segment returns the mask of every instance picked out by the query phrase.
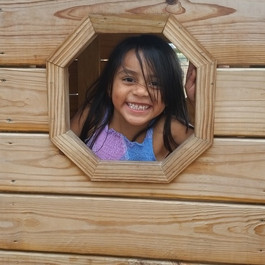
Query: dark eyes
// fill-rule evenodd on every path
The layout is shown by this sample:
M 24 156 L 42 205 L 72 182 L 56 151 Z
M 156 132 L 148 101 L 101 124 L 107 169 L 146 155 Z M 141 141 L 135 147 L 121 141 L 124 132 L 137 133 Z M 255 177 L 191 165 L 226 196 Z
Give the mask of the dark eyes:
M 151 81 L 148 86 L 154 89 L 160 89 L 160 86 L 158 82 L 156 81 Z
M 126 77 L 122 78 L 122 82 L 123 81 L 126 83 L 136 83 L 135 79 L 131 77 Z

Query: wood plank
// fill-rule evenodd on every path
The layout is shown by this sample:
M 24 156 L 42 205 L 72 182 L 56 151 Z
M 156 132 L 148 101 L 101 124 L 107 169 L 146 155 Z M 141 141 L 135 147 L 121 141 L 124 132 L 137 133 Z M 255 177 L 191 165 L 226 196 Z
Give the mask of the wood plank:
M 46 76 L 46 70 L 37 68 L 0 68 L 0 88 L 1 92 L 0 103 L 1 108 L 0 117 L 0 126 L 1 130 L 16 131 L 48 131 L 48 122 L 47 99 Z
M 265 20 L 264 18 L 265 6 L 263 1 L 258 1 L 238 0 L 234 1 L 216 0 L 195 0 L 185 6 L 186 12 L 181 14 L 177 17 L 194 37 L 198 39 L 203 46 L 211 53 L 214 58 L 218 60 L 218 64 L 257 64 L 264 65 L 265 59 L 265 49 L 264 45 L 265 29 Z
M 69 92 L 69 73 L 67 68 L 59 67 L 52 63 L 47 62 L 47 87 L 48 107 L 49 129 L 49 133 L 51 137 L 53 137 L 59 134 L 62 134 L 69 130 L 70 126 L 70 115 Z
M 47 59 L 58 47 L 74 29 L 80 23 L 80 19 L 71 18 L 71 16 L 66 19 L 61 18 L 55 13 L 61 9 L 69 8 L 73 6 L 75 1 L 68 1 L 61 5 L 60 1 L 45 1 L 39 2 L 28 0 L 30 1 L 16 1 L 1 3 L 1 13 L 0 22 L 1 26 L 0 43 L 1 50 L 0 61 L 2 65 L 19 65 L 24 64 L 28 65 L 32 64 L 37 65 L 45 65 Z M 80 2 L 81 6 L 86 1 L 82 1 L 83 3 Z
M 150 260 L 139 258 L 124 258 L 92 256 L 80 255 L 61 254 L 43 253 L 24 252 L 12 251 L 0 251 L 0 265 L 18 265 L 16 264 L 25 265 L 67 265 L 115 265 L 204 265 L 201 263 L 192 263 L 169 261 L 154 260 Z M 213 264 L 207 264 L 210 265 L 215 265 Z
M 217 69 L 217 75 L 215 111 L 215 118 L 214 135 L 220 135 L 231 136 L 235 135 L 240 136 L 252 136 L 265 137 L 265 68 L 259 69 L 236 69 L 232 68 L 230 69 Z
M 264 239 L 265 233 L 265 206 L 254 205 L 224 204 L 197 202 L 146 200 L 141 199 L 103 198 L 64 196 L 48 196 L 5 194 L 0 194 L 0 219 L 1 229 L 0 248 L 4 250 L 10 249 L 19 250 L 103 255 L 151 258 L 165 260 L 182 260 L 231 263 L 244 264 L 264 264 L 265 256 L 265 243 Z
M 64 42 L 58 48 L 48 59 L 48 61 L 58 66 L 63 67 L 68 67 L 71 62 L 79 56 L 79 54 L 83 52 L 93 41 L 96 37 L 95 31 L 91 22 L 89 18 L 86 18 L 74 31 L 72 34 L 70 34 Z
M 145 34 L 143 33 L 150 34 L 161 34 L 168 19 L 168 15 L 162 14 L 129 14 L 131 15 L 125 14 L 120 14 L 118 13 L 114 15 L 110 15 L 106 16 L 106 14 L 102 15 L 98 15 L 90 14 L 90 18 L 92 23 L 95 30 L 98 34 L 107 33 L 131 33 L 133 34 L 138 33 Z
M 75 135 L 72 131 L 69 130 L 68 132 L 59 136 L 55 137 L 51 139 L 55 146 L 59 148 L 64 154 L 67 154 L 67 157 L 73 161 L 77 167 L 83 171 L 86 175 L 87 178 L 89 179 L 95 175 L 95 169 L 98 163 L 98 157 L 81 141 L 79 137 Z
M 1 11 L 0 24 L 2 25 L 0 33 L 0 64 L 5 65 L 32 64 L 39 64 L 44 65 L 46 60 L 75 28 L 79 25 L 80 21 L 89 14 L 117 14 L 122 15 L 141 14 L 145 15 L 149 14 L 173 14 L 204 47 L 222 64 L 264 64 L 265 58 L 265 51 L 264 47 L 265 37 L 264 2 L 259 0 L 236 0 L 232 1 L 220 0 L 214 0 L 176 1 L 175 5 L 168 5 L 166 1 L 154 0 L 116 1 L 106 0 L 99 3 L 92 0 L 79 0 L 78 3 L 74 0 L 62 1 L 22 1 L 16 1 L 1 3 Z
M 195 110 L 196 114 L 195 125 L 195 136 L 211 143 L 213 136 L 213 122 L 214 116 L 213 109 L 214 105 L 213 105 L 215 93 L 216 62 L 206 50 L 192 37 L 186 29 L 182 27 L 175 18 L 171 17 L 168 20 L 167 24 L 163 31 L 165 36 L 186 55 L 187 58 L 197 67 L 196 82 L 196 103 Z
M 246 202 L 257 203 L 265 203 L 265 140 L 243 139 L 221 139 L 215 138 L 213 145 L 208 151 L 201 156 L 182 173 L 170 184 L 131 183 L 107 182 L 92 182 L 66 157 L 57 149 L 53 145 L 50 141 L 48 135 L 34 134 L 6 134 L 2 133 L 0 136 L 0 191 L 5 192 L 23 192 L 64 194 L 97 195 L 155 198 L 175 198 L 199 200 Z

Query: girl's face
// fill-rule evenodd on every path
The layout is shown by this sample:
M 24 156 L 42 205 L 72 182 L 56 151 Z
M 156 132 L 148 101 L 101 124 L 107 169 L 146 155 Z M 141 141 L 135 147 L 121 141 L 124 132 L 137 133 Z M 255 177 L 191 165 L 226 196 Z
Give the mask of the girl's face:
M 126 128 L 129 130 L 139 131 L 147 126 L 149 122 L 163 112 L 165 105 L 162 101 L 158 79 L 150 70 L 148 66 L 146 65 L 141 53 L 140 54 L 143 64 L 144 76 L 141 67 L 134 50 L 130 50 L 126 55 L 122 66 L 118 70 L 114 78 L 112 92 L 112 100 L 114 108 L 113 118 L 111 122 L 111 127 L 122 133 Z

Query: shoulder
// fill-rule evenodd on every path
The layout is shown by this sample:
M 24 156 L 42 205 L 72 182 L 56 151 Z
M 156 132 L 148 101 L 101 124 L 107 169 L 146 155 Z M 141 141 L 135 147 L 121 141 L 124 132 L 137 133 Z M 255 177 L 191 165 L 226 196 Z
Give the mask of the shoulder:
M 174 118 L 173 118 L 170 125 L 171 127 L 171 133 L 173 138 L 175 142 L 179 145 L 184 141 L 193 133 L 193 129 L 192 128 L 188 128 L 182 123 L 178 120 Z M 154 129 L 155 134 L 159 135 L 163 137 L 164 131 L 165 118 L 163 117 L 162 117 L 155 126 Z
M 174 140 L 178 145 L 182 144 L 189 136 L 193 134 L 194 130 L 191 128 L 186 129 L 188 128 L 186 126 L 176 119 L 172 119 L 171 126 L 171 133 Z
M 164 145 L 163 138 L 163 131 L 165 119 L 162 117 L 155 125 L 153 129 L 153 149 L 156 159 L 159 161 L 163 159 L 168 155 L 168 151 L 166 149 Z
M 168 154 L 168 150 L 165 148 L 163 139 L 165 118 L 163 116 L 157 123 L 154 127 L 153 136 L 153 144 L 154 152 L 156 156 L 157 160 L 161 160 L 165 158 Z M 183 143 L 189 136 L 193 134 L 193 130 L 192 128 L 186 129 L 188 128 L 176 119 L 172 119 L 171 124 L 171 133 L 173 138 L 177 145 L 179 145 Z

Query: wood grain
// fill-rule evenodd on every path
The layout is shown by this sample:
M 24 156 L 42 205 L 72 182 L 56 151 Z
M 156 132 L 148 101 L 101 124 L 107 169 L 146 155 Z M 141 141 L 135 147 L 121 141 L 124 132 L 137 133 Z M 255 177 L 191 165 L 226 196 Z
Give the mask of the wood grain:
M 214 103 L 215 87 L 216 65 L 216 61 L 211 56 L 197 40 L 191 36 L 189 32 L 177 21 L 175 17 L 170 16 L 164 29 L 163 33 L 193 64 L 197 68 L 196 79 L 196 107 L 195 132 L 195 136 L 206 141 L 206 142 L 212 143 L 213 133 Z
M 183 29 L 183 28 L 174 17 L 170 16 L 167 20 L 163 16 L 162 21 L 149 16 L 133 16 L 133 18 L 110 16 L 100 16 L 98 15 L 85 19 L 81 24 L 68 38 L 49 59 L 47 64 L 48 86 L 48 103 L 50 122 L 50 136 L 53 143 L 62 151 L 81 169 L 94 181 L 113 181 L 136 182 L 168 183 L 174 178 L 208 148 L 211 146 L 213 137 L 213 103 L 215 90 L 213 80 L 215 75 L 216 63 L 211 57 L 189 33 Z M 67 66 L 71 60 L 95 38 L 95 33 L 104 32 L 106 27 L 113 27 L 117 24 L 115 28 L 115 32 L 120 33 L 130 31 L 130 26 L 135 22 L 145 33 L 146 27 L 151 29 L 154 24 L 155 29 L 160 29 L 159 34 L 163 29 L 165 35 L 180 49 L 185 49 L 193 54 L 194 60 L 198 60 L 193 64 L 197 67 L 196 114 L 195 129 L 196 145 L 191 137 L 167 158 L 166 169 L 170 174 L 165 174 L 164 169 L 159 165 L 162 163 L 147 162 L 143 163 L 139 162 L 128 161 L 123 163 L 114 161 L 111 164 L 101 161 L 94 167 L 90 167 L 90 163 L 86 162 L 96 159 L 88 151 L 84 156 L 80 156 L 84 151 L 88 150 L 87 147 L 80 148 L 80 144 L 75 147 L 76 139 L 70 139 L 72 134 L 66 133 L 69 129 L 69 104 L 67 105 L 69 99 Z M 192 154 L 187 157 L 186 153 Z M 145 27 L 141 25 L 145 23 Z M 181 162 L 185 159 L 185 163 Z M 94 175 L 90 173 L 94 171 Z
M 216 98 L 215 107 L 216 105 L 215 114 L 215 135 L 220 135 L 231 136 L 235 135 L 240 136 L 265 137 L 265 68 L 261 69 L 233 69 L 218 69 Z
M 261 203 L 265 203 L 265 180 L 264 176 L 265 168 L 265 140 L 237 139 L 215 139 L 212 147 L 191 165 L 170 184 L 158 184 L 103 182 L 92 182 L 66 157 L 57 150 L 50 141 L 48 135 L 34 134 L 16 134 L 0 134 L 0 166 L 1 170 L 0 175 L 0 191 L 5 192 L 18 192 L 41 193 L 116 196 L 154 198 L 175 198 L 201 200 L 239 202 Z
M 264 64 L 265 58 L 264 44 L 265 38 L 264 32 L 265 26 L 263 1 L 257 0 L 239 0 L 229 1 L 223 0 L 203 1 L 199 0 L 193 1 L 180 0 L 174 5 L 167 5 L 165 1 L 155 0 L 117 1 L 107 0 L 99 2 L 92 0 L 81 0 L 77 2 L 73 0 L 63 1 L 49 1 L 14 1 L 1 3 L 1 11 L 0 22 L 2 26 L 0 34 L 0 64 L 8 65 L 29 64 L 39 64 L 44 65 L 46 60 L 72 32 L 88 14 L 107 14 L 132 15 L 137 14 L 150 15 L 173 14 L 189 31 L 213 56 L 221 64 Z M 114 27 L 109 32 L 114 31 Z
M 83 254 L 110 255 L 160 259 L 183 260 L 232 263 L 243 264 L 264 264 L 265 254 L 265 243 L 264 239 L 265 233 L 265 206 L 253 205 L 239 205 L 192 202 L 145 200 L 140 200 L 84 197 L 22 195 L 10 194 L 0 194 L 0 216 L 1 232 L 0 249 L 27 250 L 54 252 L 67 252 Z
M 10 68 L 0 68 L 0 91 L 1 89 L 0 104 L 1 109 L 0 116 L 0 126 L 1 130 L 16 131 L 48 131 L 47 91 L 46 86 L 46 69 L 31 68 L 33 69 L 19 68 L 14 69 Z
M 96 34 L 95 33 L 94 28 L 90 20 L 90 18 L 85 18 L 82 22 L 66 39 L 47 60 L 51 63 L 60 67 L 67 67 L 73 60 L 77 58 L 80 53 L 82 53 L 89 44 L 96 38 Z
M 171 154 L 166 158 L 162 161 L 162 165 L 168 180 L 172 180 L 179 176 L 176 174 L 178 174 L 183 171 L 187 167 L 194 161 L 209 148 L 211 143 L 208 141 L 203 140 L 192 135 L 183 143 Z
M 127 15 L 129 14 L 109 15 L 97 15 L 91 14 L 89 16 L 95 30 L 98 34 L 107 33 L 114 33 L 112 34 L 121 33 L 148 33 L 150 34 L 159 33 L 161 34 L 166 23 L 169 15 L 157 14 L 133 14 Z
M 25 265 L 72 265 L 133 265 L 207 265 L 200 263 L 187 263 L 185 262 L 171 261 L 151 260 L 139 258 L 131 258 L 105 257 L 86 255 L 55 254 L 49 253 L 41 253 L 10 251 L 0 251 L 0 265 L 18 265 L 16 264 Z M 215 265 L 213 264 L 207 264 L 210 265 Z
M 192 0 L 179 0 L 170 5 L 160 0 L 104 0 L 0 1 L 0 148 L 0 264 L 36 264 L 150 265 L 256 264 L 264 265 L 265 251 L 265 95 L 264 89 L 265 77 L 265 6 L 262 0 Z M 54 146 L 47 134 L 63 136 L 58 140 L 62 151 L 70 150 L 72 156 L 79 157 L 86 147 L 73 148 L 73 143 L 80 140 L 76 137 L 69 137 L 69 123 L 68 94 L 59 94 L 57 88 L 68 90 L 67 66 L 90 42 L 96 36 L 95 31 L 101 34 L 146 32 L 161 33 L 169 16 L 174 17 L 192 37 L 219 65 L 248 66 L 258 66 L 263 68 L 217 69 L 216 86 L 215 116 L 207 116 L 207 107 L 201 118 L 214 119 L 214 145 L 200 156 L 169 184 L 110 182 L 92 182 L 88 177 L 94 173 L 97 158 L 80 156 L 80 166 L 90 164 L 87 176 Z M 202 89 L 208 85 L 201 73 L 200 65 L 192 53 L 188 53 L 189 58 L 198 63 L 198 81 Z M 169 164 L 164 160 L 164 168 L 174 174 L 177 164 Z M 55 110 L 47 99 L 52 94 L 59 104 Z M 56 78 L 46 80 L 46 62 L 49 58 L 48 70 Z M 55 115 L 63 116 L 55 131 L 53 122 Z M 113 164 L 107 162 L 109 171 L 101 174 L 113 174 Z M 197 103 L 197 117 L 202 104 L 205 97 Z M 204 128 L 202 135 L 207 135 L 213 128 Z M 123 167 L 125 176 L 132 174 Z M 214 67 L 205 71 L 213 73 Z M 87 22 L 93 19 L 93 26 Z M 101 43 L 102 47 L 111 43 Z M 145 170 L 152 171 L 148 165 Z
M 178 18 L 192 35 L 199 40 L 204 47 L 211 53 L 213 57 L 217 59 L 218 64 L 230 64 L 245 65 L 254 64 L 264 65 L 264 39 L 265 28 L 264 11 L 265 7 L 263 1 L 249 2 L 248 0 L 228 1 L 230 2 L 220 0 L 206 1 L 195 0 L 191 3 L 187 3 L 186 9 L 186 13 L 182 13 Z
M 67 154 L 67 157 L 74 161 L 76 166 L 83 171 L 86 175 L 88 179 L 89 179 L 93 178 L 95 170 L 99 160 L 89 148 L 81 141 L 79 137 L 75 135 L 72 131 L 65 132 L 67 133 L 52 138 L 52 142 L 65 154 Z
M 70 108 L 69 99 L 69 84 L 68 69 L 59 67 L 47 61 L 47 91 L 48 101 L 47 105 L 48 109 L 49 125 L 49 133 L 51 137 L 53 137 L 66 132 L 70 129 L 70 111 L 69 106 Z

